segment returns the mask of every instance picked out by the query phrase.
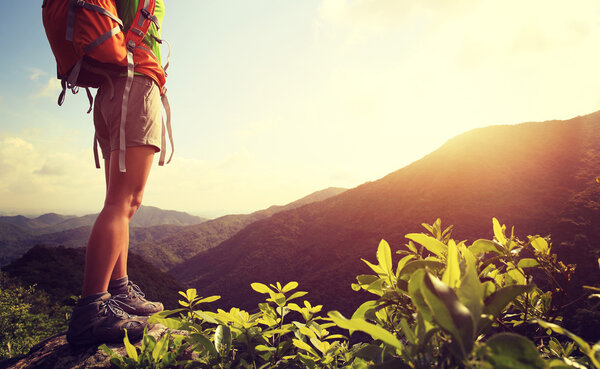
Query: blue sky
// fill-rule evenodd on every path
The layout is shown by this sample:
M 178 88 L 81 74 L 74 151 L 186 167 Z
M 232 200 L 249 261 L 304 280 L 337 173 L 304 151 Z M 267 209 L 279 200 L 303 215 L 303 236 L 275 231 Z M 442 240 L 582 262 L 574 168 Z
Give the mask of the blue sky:
M 152 170 L 144 200 L 146 204 L 208 216 L 245 212 L 291 201 L 328 186 L 352 187 L 381 177 L 429 153 L 454 136 L 476 127 L 553 119 L 566 119 L 600 110 L 600 48 L 600 4 L 591 0 L 567 3 L 563 1 L 424 0 L 419 2 L 403 0 L 305 0 L 299 1 L 167 0 L 163 36 L 173 46 L 167 86 L 172 108 L 176 151 L 172 164 Z M 91 145 L 93 135 L 91 115 L 86 115 L 87 101 L 84 94 L 68 95 L 63 107 L 56 106 L 57 82 L 54 78 L 55 64 L 41 24 L 41 1 L 0 2 L 0 27 L 5 51 L 0 63 L 0 107 L 3 117 L 0 124 L 0 212 L 33 214 L 49 211 L 79 214 L 98 211 L 103 201 L 103 173 L 93 168 Z

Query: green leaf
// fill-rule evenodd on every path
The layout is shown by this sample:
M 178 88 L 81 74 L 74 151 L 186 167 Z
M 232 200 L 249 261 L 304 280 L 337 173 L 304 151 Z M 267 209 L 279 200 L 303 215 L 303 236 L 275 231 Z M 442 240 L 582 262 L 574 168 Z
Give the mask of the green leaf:
M 469 250 L 475 255 L 479 255 L 488 252 L 493 252 L 498 254 L 502 254 L 502 252 L 498 250 L 496 244 L 492 241 L 484 239 L 477 239 L 469 248 Z
M 276 351 L 276 348 L 272 347 L 267 347 L 269 346 L 263 345 L 262 344 L 254 347 L 255 350 L 258 351 L 267 351 L 272 352 Z
M 174 329 L 176 330 L 181 328 L 183 322 L 179 319 L 175 318 L 162 318 L 156 314 L 147 319 L 150 324 L 161 324 L 167 327 L 167 328 Z
M 124 329 L 125 333 L 125 335 L 123 340 L 128 356 L 136 361 L 138 360 L 138 356 L 137 349 L 130 343 L 127 332 L 127 329 Z
M 310 353 L 315 356 L 319 356 L 317 352 L 309 345 L 306 343 L 302 341 L 297 339 L 293 339 L 293 345 L 297 347 Z
M 361 258 L 361 260 L 365 263 L 376 273 L 381 276 L 386 276 L 387 274 L 384 269 L 379 266 L 380 265 L 375 265 L 366 260 Z
M 409 342 L 413 345 L 417 345 L 417 337 L 410 326 L 408 324 L 407 320 L 403 317 L 400 323 L 400 325 L 402 330 L 401 330 L 404 335 Z
M 495 238 L 501 245 L 506 246 L 507 242 L 507 240 L 504 234 L 504 226 L 501 226 L 496 218 L 493 218 L 493 229 Z
M 580 337 L 576 335 L 564 328 L 556 324 L 548 322 L 541 320 L 536 320 L 532 323 L 536 323 L 542 327 L 547 329 L 551 329 L 554 332 L 568 337 L 576 343 L 580 348 L 583 353 L 589 356 L 592 351 L 589 344 L 584 340 Z
M 506 274 L 512 279 L 521 285 L 525 285 L 527 282 L 522 270 L 518 269 L 513 268 L 509 269 L 508 269 Z
M 298 287 L 298 282 L 292 281 L 288 283 L 282 288 L 282 292 L 285 293 L 286 293 Z
M 203 298 L 196 302 L 197 303 L 208 303 L 216 301 L 220 299 L 221 297 L 222 296 L 216 295 L 208 297 L 204 298 Z
M 367 312 L 368 311 L 376 308 L 378 304 L 377 301 L 369 300 L 371 301 L 367 301 L 359 306 L 359 307 L 353 314 L 351 319 L 357 319 L 355 318 L 364 319 L 366 318 L 365 316 Z M 349 333 L 352 334 L 352 331 Z
M 424 319 L 432 323 L 432 314 L 431 310 L 427 304 L 423 295 L 421 289 L 424 283 L 425 269 L 419 269 L 411 275 L 408 286 L 408 293 L 411 298 L 413 303 L 417 307 L 418 313 L 419 311 Z
M 549 246 L 547 242 L 543 237 L 538 236 L 531 239 L 530 240 L 531 245 L 535 248 L 534 249 L 543 254 L 548 254 L 550 251 Z
M 216 314 L 211 312 L 206 312 L 199 310 L 197 310 L 193 312 L 193 313 L 195 317 L 209 323 L 215 324 L 219 324 L 219 322 L 215 317 Z
M 396 272 L 396 279 L 399 279 L 400 277 L 400 273 L 407 263 L 416 257 L 415 255 L 408 255 L 402 258 L 401 258 L 397 265 Z
M 420 233 L 413 233 L 405 235 L 405 237 L 415 242 L 420 244 L 424 247 L 430 252 L 436 255 L 441 258 L 443 258 L 447 250 L 447 246 L 440 241 L 430 236 Z
M 392 265 L 391 250 L 389 244 L 385 240 L 381 240 L 379 244 L 376 256 L 380 267 L 389 275 L 392 269 Z
M 456 245 L 454 241 L 450 240 L 448 244 L 447 262 L 447 266 L 443 274 L 442 278 L 442 282 L 452 288 L 456 287 L 460 281 L 460 270 L 458 258 L 458 250 Z
M 356 277 L 359 284 L 364 285 L 369 285 L 376 281 L 380 279 L 378 276 L 372 275 L 359 275 Z
M 465 271 L 459 287 L 457 291 L 457 294 L 461 302 L 468 308 L 471 313 L 474 326 L 473 336 L 474 338 L 477 331 L 477 325 L 480 319 L 484 304 L 484 289 L 479 279 L 476 263 L 476 260 L 471 251 L 462 245 L 461 250 L 465 265 Z
M 346 319 L 338 311 L 332 311 L 327 314 L 339 327 L 350 330 L 358 330 L 369 334 L 373 339 L 380 340 L 393 347 L 399 350 L 403 349 L 402 343 L 391 333 L 379 326 L 369 323 L 362 319 Z
M 191 335 L 190 333 L 188 340 L 190 341 L 195 345 L 199 345 L 204 347 L 212 356 L 216 357 L 220 356 L 219 355 L 214 345 L 210 340 L 209 338 L 200 333 L 192 333 Z
M 527 268 L 539 266 L 539 262 L 535 259 L 531 258 L 524 258 L 520 260 L 519 261 L 517 266 L 520 268 Z
M 105 344 L 103 344 L 98 347 L 98 348 L 102 350 L 108 355 L 112 358 L 120 358 L 120 356 L 118 355 Z
M 402 269 L 400 273 L 399 278 L 403 278 L 403 277 L 412 275 L 416 270 L 427 268 L 434 270 L 439 270 L 443 269 L 446 265 L 442 262 L 427 260 L 415 260 L 413 261 L 409 261 Z
M 413 242 L 411 241 L 409 241 L 406 245 L 407 248 L 411 251 L 416 254 L 417 252 L 417 250 Z
M 309 292 L 301 291 L 297 291 L 288 298 L 287 297 L 287 301 L 301 297 L 306 295 Z
M 270 294 L 275 293 L 269 287 L 264 284 L 256 282 L 251 284 L 251 288 L 257 292 L 265 294 Z
M 152 357 L 156 363 L 157 362 L 164 357 L 163 356 L 167 353 L 167 352 L 169 344 L 169 339 L 168 335 L 164 335 L 156 344 L 153 350 L 152 351 Z
M 309 337 L 310 338 L 316 338 L 316 333 L 310 329 L 305 326 L 300 326 L 299 328 L 299 332 L 304 335 Z
M 224 357 L 228 356 L 231 347 L 232 339 L 231 335 L 231 331 L 229 327 L 221 324 L 217 326 L 214 337 L 215 345 L 218 352 L 222 353 L 223 358 Z
M 506 286 L 497 290 L 484 299 L 484 308 L 483 313 L 491 315 L 491 320 L 487 320 L 487 323 L 482 323 L 479 329 L 479 333 L 483 333 L 483 330 L 487 329 L 500 313 L 514 300 L 520 295 L 533 289 L 534 285 L 512 285 Z
M 461 351 L 461 359 L 465 358 L 471 351 L 473 344 L 473 328 L 474 324 L 472 318 L 471 313 L 467 307 L 461 303 L 453 290 L 430 273 L 426 272 L 423 279 L 424 284 L 420 287 L 426 302 L 432 311 L 433 319 L 445 330 L 453 336 Z
M 487 340 L 486 345 L 490 350 L 486 358 L 493 366 L 496 369 L 541 369 L 546 368 L 544 361 L 541 359 L 536 347 L 530 340 L 520 335 L 512 333 L 499 333 Z

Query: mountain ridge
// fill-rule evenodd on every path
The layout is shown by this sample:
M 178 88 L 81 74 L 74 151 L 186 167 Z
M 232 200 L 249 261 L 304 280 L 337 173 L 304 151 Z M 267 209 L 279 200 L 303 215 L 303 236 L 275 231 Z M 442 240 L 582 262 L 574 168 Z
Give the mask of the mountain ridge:
M 266 209 L 259 210 L 249 214 L 229 215 L 189 225 L 165 224 L 141 227 L 135 225 L 144 223 L 140 221 L 133 222 L 141 217 L 147 223 L 157 219 L 169 219 L 174 214 L 183 213 L 165 210 L 143 205 L 133 218 L 130 231 L 130 249 L 138 253 L 164 271 L 202 251 L 217 245 L 254 221 L 268 217 L 280 211 L 297 207 L 336 195 L 346 190 L 342 188 L 330 187 L 310 194 L 288 204 L 284 205 L 274 205 Z M 35 229 L 28 229 L 15 225 L 7 225 L 3 228 L 4 223 L 0 222 L 0 245 L 2 252 L 0 256 L 0 265 L 4 265 L 17 258 L 24 253 L 27 249 L 39 244 L 51 245 L 63 245 L 69 247 L 85 247 L 96 214 L 79 217 L 69 218 L 70 227 L 64 230 L 48 233 L 42 233 Z M 162 213 L 159 217 L 151 215 L 158 212 Z M 58 223 L 55 227 L 60 229 L 62 223 Z M 6 227 L 6 235 L 1 231 Z M 27 218 L 21 216 L 20 221 Z
M 494 216 L 510 227 L 514 225 L 519 235 L 536 234 L 557 236 L 557 244 L 568 244 L 575 235 L 568 232 L 560 232 L 561 216 L 570 212 L 571 200 L 586 191 L 588 199 L 597 189 L 593 180 L 600 171 L 600 153 L 594 148 L 599 144 L 600 112 L 563 121 L 532 122 L 515 125 L 480 128 L 457 136 L 429 155 L 376 181 L 370 182 L 323 201 L 280 213 L 252 224 L 218 246 L 194 257 L 173 273 L 179 280 L 203 291 L 207 295 L 220 292 L 224 306 L 247 308 L 255 305 L 260 297 L 250 293 L 249 285 L 253 282 L 265 283 L 299 281 L 301 288 L 311 291 L 307 299 L 340 310 L 357 304 L 346 302 L 361 298 L 349 288 L 356 274 L 369 273 L 359 258 L 373 260 L 378 241 L 384 238 L 397 250 L 405 243 L 404 234 L 422 231 L 421 222 L 430 223 L 439 217 L 445 225 L 455 224 L 454 237 L 458 240 L 491 237 L 491 220 Z

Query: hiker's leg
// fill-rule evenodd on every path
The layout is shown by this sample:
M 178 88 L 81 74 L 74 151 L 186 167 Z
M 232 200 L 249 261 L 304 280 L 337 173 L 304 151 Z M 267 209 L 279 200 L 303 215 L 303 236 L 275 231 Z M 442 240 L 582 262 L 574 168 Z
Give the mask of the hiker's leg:
M 86 251 L 86 258 L 82 296 L 86 296 L 107 291 L 109 281 L 116 268 L 116 273 L 126 275 L 126 268 L 129 231 L 129 221 L 141 204 L 144 189 L 150 170 L 156 149 L 151 146 L 136 146 L 126 149 L 126 165 L 127 171 L 123 173 L 119 171 L 118 150 L 112 151 L 110 157 L 107 192 L 104 207 L 96 220 L 91 232 Z
M 126 242 L 121 245 L 121 251 L 118 258 L 110 278 L 110 280 L 113 280 L 121 278 L 127 275 L 127 257 L 128 249 L 129 237 L 127 237 Z M 105 175 L 107 194 L 110 178 L 110 160 L 106 159 L 105 162 Z

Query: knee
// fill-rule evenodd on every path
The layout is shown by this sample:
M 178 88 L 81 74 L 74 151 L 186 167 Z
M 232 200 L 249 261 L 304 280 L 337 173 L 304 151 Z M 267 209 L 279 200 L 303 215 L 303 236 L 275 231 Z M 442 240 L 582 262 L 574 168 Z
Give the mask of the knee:
M 142 193 L 135 192 L 128 196 L 122 197 L 115 199 L 116 198 L 107 197 L 105 204 L 105 208 L 110 208 L 112 213 L 116 215 L 125 218 L 128 222 L 132 218 L 141 205 L 142 201 Z
M 135 213 L 140 207 L 142 203 L 142 195 L 141 193 L 139 194 L 133 194 L 129 206 L 129 219 L 131 219 Z

